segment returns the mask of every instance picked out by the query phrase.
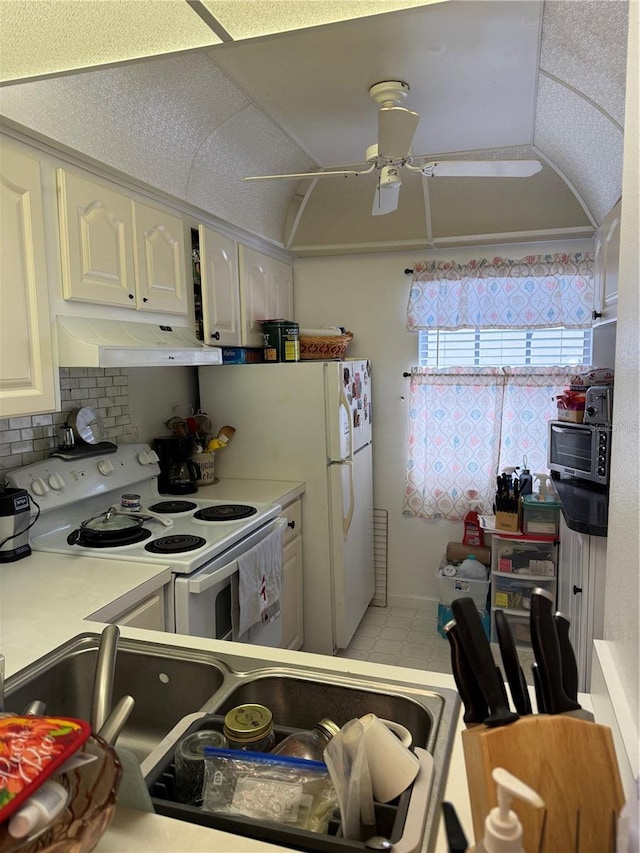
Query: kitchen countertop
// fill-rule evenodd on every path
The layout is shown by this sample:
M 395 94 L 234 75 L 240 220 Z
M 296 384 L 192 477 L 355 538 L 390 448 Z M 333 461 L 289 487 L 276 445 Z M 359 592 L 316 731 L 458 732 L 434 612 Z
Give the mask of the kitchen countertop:
M 580 533 L 606 537 L 608 524 L 608 490 L 581 480 L 573 479 L 564 479 L 553 477 L 553 485 L 558 495 L 562 512 L 568 527 Z

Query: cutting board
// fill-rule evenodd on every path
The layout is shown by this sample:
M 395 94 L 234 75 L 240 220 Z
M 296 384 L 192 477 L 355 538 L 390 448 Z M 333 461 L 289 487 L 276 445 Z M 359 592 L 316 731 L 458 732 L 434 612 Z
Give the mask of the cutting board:
M 494 728 L 476 726 L 463 731 L 462 737 L 476 843 L 483 837 L 485 816 L 497 803 L 491 771 L 495 767 L 503 767 L 537 792 L 545 802 L 546 810 L 538 810 L 514 799 L 512 808 L 518 815 L 523 827 L 523 847 L 530 853 L 556 853 L 560 851 L 587 853 L 614 853 L 617 818 L 624 804 L 624 796 L 610 728 L 565 715 L 530 715 L 510 725 Z

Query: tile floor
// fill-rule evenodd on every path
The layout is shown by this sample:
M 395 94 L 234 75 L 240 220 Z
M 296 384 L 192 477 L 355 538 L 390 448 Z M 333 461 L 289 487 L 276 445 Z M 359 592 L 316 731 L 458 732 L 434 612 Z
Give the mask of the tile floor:
M 419 609 L 392 606 L 382 607 L 370 606 L 366 612 L 348 648 L 339 652 L 339 656 L 384 664 L 399 665 L 417 669 L 451 673 L 451 656 L 449 642 L 437 632 L 437 611 L 438 605 L 436 601 L 427 603 Z M 532 683 L 531 670 L 532 652 L 518 648 L 518 656 L 528 684 Z M 491 645 L 496 663 L 501 663 L 497 646 Z

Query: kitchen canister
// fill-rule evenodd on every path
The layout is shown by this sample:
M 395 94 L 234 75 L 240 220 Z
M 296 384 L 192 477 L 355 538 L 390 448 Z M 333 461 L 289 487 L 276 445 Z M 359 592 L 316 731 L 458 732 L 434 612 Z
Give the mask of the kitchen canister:
M 215 452 L 205 452 L 193 454 L 190 460 L 196 465 L 197 477 L 196 483 L 199 485 L 211 485 L 216 482 L 215 473 Z
M 298 362 L 300 358 L 299 324 L 283 319 L 273 319 L 262 322 L 264 361 L 273 363 L 280 362 Z

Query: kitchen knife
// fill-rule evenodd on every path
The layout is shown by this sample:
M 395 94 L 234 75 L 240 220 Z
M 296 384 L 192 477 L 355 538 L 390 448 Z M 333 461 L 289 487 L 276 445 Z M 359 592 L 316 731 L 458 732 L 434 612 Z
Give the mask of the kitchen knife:
M 554 615 L 554 619 L 556 627 L 559 642 L 562 665 L 562 682 L 564 691 L 569 699 L 576 701 L 578 689 L 578 670 L 575 656 L 569 635 L 570 623 L 570 618 L 558 610 Z
M 530 625 L 532 646 L 537 664 L 545 710 L 549 714 L 567 714 L 593 721 L 593 715 L 582 709 L 578 702 L 566 696 L 562 684 L 562 666 L 560 648 L 553 615 L 554 596 L 545 589 L 535 588 L 531 596 Z
M 531 669 L 536 699 L 536 704 L 538 713 L 541 714 L 545 713 L 544 698 L 542 694 L 542 690 L 539 672 L 537 664 L 535 662 L 531 664 Z
M 531 714 L 532 710 L 525 678 L 518 657 L 517 652 L 510 625 L 507 618 L 502 610 L 495 610 L 494 615 L 496 631 L 503 664 L 513 703 L 517 712 L 521 715 Z
M 452 672 L 462 701 L 465 709 L 463 720 L 468 727 L 474 725 L 481 724 L 488 715 L 489 711 L 484 695 L 466 656 L 460 637 L 456 620 L 452 620 L 444 626 L 444 631 L 451 647 L 451 660 Z
M 494 659 L 478 612 L 472 597 L 453 599 L 451 606 L 458 628 L 463 649 L 471 668 L 477 679 L 490 711 L 484 722 L 489 727 L 506 725 L 519 720 L 518 714 L 511 711 L 504 699 L 503 693 L 504 687 L 501 677 L 497 675 Z

